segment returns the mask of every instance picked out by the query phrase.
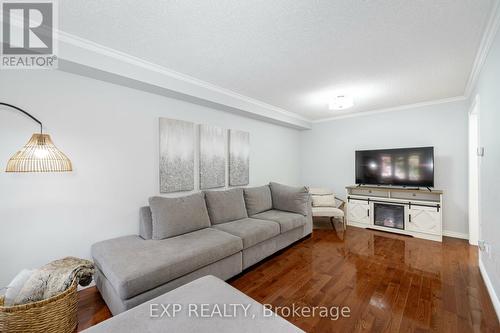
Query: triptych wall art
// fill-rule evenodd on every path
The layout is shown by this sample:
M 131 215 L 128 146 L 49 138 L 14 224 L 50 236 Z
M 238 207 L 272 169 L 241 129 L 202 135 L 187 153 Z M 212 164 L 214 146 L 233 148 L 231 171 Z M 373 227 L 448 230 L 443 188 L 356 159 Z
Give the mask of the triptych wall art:
M 228 130 L 220 127 L 202 124 L 196 127 L 194 123 L 174 119 L 160 118 L 159 136 L 160 140 L 160 193 L 168 193 L 182 191 L 190 191 L 195 189 L 195 152 L 198 151 L 199 160 L 199 188 L 203 190 L 222 187 L 226 187 L 226 169 L 229 168 L 229 186 L 236 186 L 249 185 L 249 165 L 250 143 L 248 132 L 233 130 Z M 198 132 L 199 146 L 195 144 L 195 137 Z
M 229 149 L 229 185 L 232 186 L 249 185 L 249 155 L 250 151 L 249 146 L 249 133 L 235 130 L 230 130 Z
M 194 124 L 190 122 L 163 118 L 160 118 L 159 136 L 160 138 L 160 157 L 159 161 L 160 169 L 160 192 L 163 193 L 194 190 L 194 180 L 193 176 L 194 170 L 194 153 L 195 149 L 194 132 Z
M 226 130 L 219 127 L 207 125 L 200 125 L 199 128 L 200 147 L 199 154 L 199 165 L 200 189 L 205 189 L 216 188 L 225 186 L 226 172 Z

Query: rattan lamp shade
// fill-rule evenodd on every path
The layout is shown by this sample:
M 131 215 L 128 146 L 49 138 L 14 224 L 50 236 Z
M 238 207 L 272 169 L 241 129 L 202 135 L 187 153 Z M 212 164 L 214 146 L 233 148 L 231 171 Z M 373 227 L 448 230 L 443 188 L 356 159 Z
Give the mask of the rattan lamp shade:
M 19 151 L 13 155 L 7 163 L 6 172 L 59 172 L 72 171 L 72 166 L 71 162 L 66 155 L 59 150 L 53 143 L 49 134 L 38 134 L 34 133 L 28 143 Z

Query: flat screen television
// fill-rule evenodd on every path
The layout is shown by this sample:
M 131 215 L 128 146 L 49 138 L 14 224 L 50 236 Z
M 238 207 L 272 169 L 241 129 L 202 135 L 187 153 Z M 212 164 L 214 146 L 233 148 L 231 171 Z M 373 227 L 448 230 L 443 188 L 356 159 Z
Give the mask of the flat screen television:
M 434 186 L 434 147 L 418 147 L 416 148 L 406 148 L 356 151 L 355 161 L 356 165 L 356 184 L 385 185 L 403 186 L 430 187 Z

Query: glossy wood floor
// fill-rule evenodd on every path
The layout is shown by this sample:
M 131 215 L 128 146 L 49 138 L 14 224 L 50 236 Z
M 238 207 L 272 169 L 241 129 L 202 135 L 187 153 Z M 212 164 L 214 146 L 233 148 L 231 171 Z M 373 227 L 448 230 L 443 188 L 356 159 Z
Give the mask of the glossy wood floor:
M 500 332 L 500 327 L 477 265 L 477 248 L 468 245 L 467 241 L 445 237 L 442 243 L 428 241 L 385 233 L 349 227 L 347 231 L 339 235 L 330 229 L 315 230 L 312 237 L 289 248 L 252 268 L 229 282 L 235 287 L 259 302 L 279 306 L 348 306 L 351 311 L 350 317 L 334 320 L 318 317 L 287 317 L 289 321 L 308 332 Z M 109 311 L 95 288 L 89 288 L 80 293 L 79 314 L 79 331 L 110 317 Z

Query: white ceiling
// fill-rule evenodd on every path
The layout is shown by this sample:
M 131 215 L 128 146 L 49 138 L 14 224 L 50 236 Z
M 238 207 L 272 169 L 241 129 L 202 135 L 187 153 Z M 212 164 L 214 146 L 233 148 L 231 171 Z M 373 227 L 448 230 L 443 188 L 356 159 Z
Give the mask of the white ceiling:
M 127 0 L 73 0 L 59 2 L 61 30 L 264 102 L 314 120 L 331 117 L 342 113 L 327 110 L 328 97 L 336 92 L 352 93 L 356 105 L 348 113 L 368 111 L 459 96 L 463 95 L 494 0 L 326 0 L 322 1 L 258 0 L 239 1 L 229 0 L 198 1 L 190 0 L 151 0 L 147 1 Z

